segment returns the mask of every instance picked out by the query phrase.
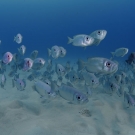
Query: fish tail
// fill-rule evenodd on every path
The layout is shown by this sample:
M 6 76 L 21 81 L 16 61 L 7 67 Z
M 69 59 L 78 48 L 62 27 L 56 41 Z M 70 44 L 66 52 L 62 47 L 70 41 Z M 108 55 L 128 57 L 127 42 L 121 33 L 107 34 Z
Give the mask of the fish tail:
M 17 40 L 16 39 L 16 37 L 14 35 L 14 40 L 13 41 Z
M 66 44 L 69 44 L 73 42 L 73 39 L 69 37 L 68 38 L 68 43 Z
M 115 52 L 111 52 L 112 56 L 114 57 Z
M 79 59 L 77 62 L 78 67 L 78 71 L 82 70 L 82 68 L 83 70 L 85 66 L 85 62 Z
M 51 51 L 48 47 L 48 55 L 50 56 L 51 55 Z

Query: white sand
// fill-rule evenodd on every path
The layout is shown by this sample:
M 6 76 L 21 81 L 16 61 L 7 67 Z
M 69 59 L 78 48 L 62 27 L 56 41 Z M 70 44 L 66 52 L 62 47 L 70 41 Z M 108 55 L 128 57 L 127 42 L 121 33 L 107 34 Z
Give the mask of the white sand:
M 7 77 L 6 90 L 0 88 L 0 135 L 135 135 L 135 108 L 131 107 L 132 108 L 126 108 L 125 103 L 124 105 L 123 97 L 119 97 L 115 94 L 111 96 L 103 92 L 102 87 L 95 91 L 90 99 L 89 97 L 89 102 L 85 105 L 78 105 L 70 104 L 65 100 L 60 97 L 59 96 L 51 101 L 46 103 L 42 103 L 40 97 L 38 93 L 32 89 L 33 82 L 27 81 L 27 85 L 25 91 L 19 91 L 15 88 L 12 88 L 12 83 L 11 78 Z M 79 112 L 83 109 L 88 109 L 91 113 L 91 117 L 82 116 Z M 20 78 L 26 78 L 28 73 L 20 74 Z

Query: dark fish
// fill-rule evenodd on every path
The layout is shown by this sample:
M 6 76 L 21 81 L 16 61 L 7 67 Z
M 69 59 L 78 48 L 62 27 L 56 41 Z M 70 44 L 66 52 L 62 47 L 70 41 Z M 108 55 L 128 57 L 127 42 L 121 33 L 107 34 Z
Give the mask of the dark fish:
M 135 52 L 132 52 L 129 56 L 127 60 L 125 61 L 129 64 L 130 64 L 134 62 L 135 62 L 134 59 L 135 61 Z

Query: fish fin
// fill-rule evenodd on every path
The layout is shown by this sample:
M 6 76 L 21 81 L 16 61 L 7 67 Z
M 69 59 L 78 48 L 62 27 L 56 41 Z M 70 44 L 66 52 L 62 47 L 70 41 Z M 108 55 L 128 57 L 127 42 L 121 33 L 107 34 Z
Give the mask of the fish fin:
M 114 57 L 115 52 L 111 52 L 112 56 Z
M 69 37 L 68 38 L 68 43 L 66 44 L 69 44 L 73 42 L 73 39 Z
M 20 54 L 20 48 L 17 48 L 19 52 Z
M 51 51 L 48 47 L 48 54 L 50 58 L 51 55 Z
M 93 44 L 95 44 L 97 46 L 100 44 L 101 40 L 95 39 L 94 40 Z
M 17 40 L 16 39 L 16 37 L 14 35 L 14 40 L 13 41 Z
M 85 66 L 85 62 L 79 59 L 77 62 L 78 67 L 78 71 L 82 70 L 82 68 L 83 70 Z

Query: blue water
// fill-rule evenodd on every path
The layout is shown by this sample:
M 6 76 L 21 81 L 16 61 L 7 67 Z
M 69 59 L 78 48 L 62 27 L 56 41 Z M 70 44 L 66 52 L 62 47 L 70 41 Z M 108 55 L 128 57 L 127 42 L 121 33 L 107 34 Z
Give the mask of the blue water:
M 99 56 L 111 58 L 110 52 L 120 47 L 125 47 L 129 48 L 129 53 L 135 50 L 134 44 L 134 40 L 135 20 L 135 7 L 134 9 L 135 1 L 133 0 L 111 0 L 51 0 L 0 0 L 0 40 L 2 40 L 2 44 L 0 47 L 0 53 L 4 52 L 9 51 L 13 53 L 17 52 L 17 48 L 21 46 L 14 42 L 13 41 L 14 37 L 17 33 L 21 33 L 23 36 L 23 43 L 27 48 L 26 56 L 29 56 L 30 52 L 35 49 L 39 50 L 39 55 L 47 58 L 47 48 L 50 48 L 54 45 L 63 46 L 67 51 L 66 58 L 85 58 L 93 56 Z M 71 44 L 67 44 L 68 41 L 67 36 L 71 37 L 78 34 L 89 34 L 95 30 L 99 29 L 104 29 L 108 32 L 106 37 L 99 46 L 88 47 L 84 50 L 83 48 L 79 47 L 72 46 Z

